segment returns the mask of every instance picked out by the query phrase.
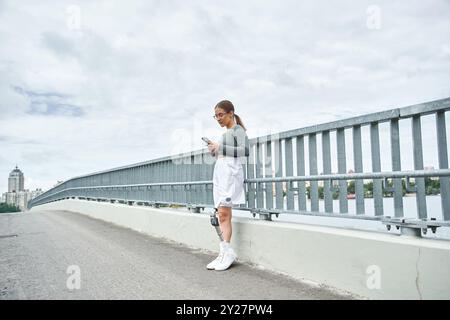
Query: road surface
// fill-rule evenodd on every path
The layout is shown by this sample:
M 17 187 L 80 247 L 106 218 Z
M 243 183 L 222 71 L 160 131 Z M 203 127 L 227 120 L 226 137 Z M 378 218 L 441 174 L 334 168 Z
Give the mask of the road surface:
M 166 240 L 150 236 L 76 213 L 65 211 L 34 211 L 14 214 L 0 214 L 0 299 L 226 299 L 345 299 L 350 298 L 322 287 L 315 286 L 241 262 L 235 263 L 229 270 L 221 272 L 207 270 L 205 265 L 215 258 L 214 253 L 194 249 Z

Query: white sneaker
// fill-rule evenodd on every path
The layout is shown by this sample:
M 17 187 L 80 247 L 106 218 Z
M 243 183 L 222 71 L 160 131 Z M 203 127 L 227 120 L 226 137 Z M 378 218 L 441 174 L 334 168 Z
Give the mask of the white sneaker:
M 217 271 L 223 271 L 229 268 L 236 258 L 236 255 L 231 247 L 229 249 L 225 251 L 223 255 L 221 260 L 216 264 L 215 269 Z
M 210 270 L 214 270 L 219 262 L 223 259 L 224 252 L 222 250 L 219 254 L 219 256 L 214 260 L 207 265 L 207 269 Z
M 219 245 L 219 253 L 218 257 L 207 265 L 207 269 L 210 270 L 214 270 L 216 266 L 223 258 L 224 253 L 226 249 L 225 248 L 225 242 L 221 241 Z

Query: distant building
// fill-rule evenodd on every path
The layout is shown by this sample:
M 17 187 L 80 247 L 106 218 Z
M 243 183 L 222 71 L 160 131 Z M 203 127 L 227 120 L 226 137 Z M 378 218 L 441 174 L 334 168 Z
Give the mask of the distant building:
M 18 205 L 17 202 L 17 193 L 13 192 L 10 192 L 6 193 L 6 203 L 9 204 Z
M 18 193 L 18 205 L 22 210 L 26 210 L 28 202 L 43 193 L 42 189 L 41 188 L 37 188 L 37 189 L 31 191 L 27 190 Z
M 3 193 L 1 197 L 1 202 L 17 206 L 23 211 L 25 211 L 26 210 L 28 201 L 32 200 L 38 196 L 43 193 L 42 189 L 38 188 L 35 190 L 30 191 L 26 189 L 27 190 L 19 191 L 18 193 L 14 192 L 11 192 Z
M 18 169 L 17 164 L 15 168 L 9 175 L 8 182 L 8 192 L 16 192 L 23 191 L 24 189 L 24 175 L 20 169 Z
M 38 188 L 36 190 L 30 191 L 28 189 L 24 189 L 24 175 L 20 169 L 16 165 L 15 169 L 10 173 L 8 180 L 8 192 L 2 194 L 1 198 L 1 202 L 17 206 L 23 211 L 27 209 L 27 202 L 43 193 L 42 189 Z

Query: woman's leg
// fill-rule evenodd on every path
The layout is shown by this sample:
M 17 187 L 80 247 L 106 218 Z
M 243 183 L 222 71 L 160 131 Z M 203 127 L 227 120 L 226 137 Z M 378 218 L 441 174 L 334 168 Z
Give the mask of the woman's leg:
M 236 259 L 236 255 L 231 247 L 230 243 L 232 232 L 231 217 L 232 211 L 231 213 L 232 208 L 230 207 L 219 206 L 219 221 L 220 225 L 223 235 L 224 240 L 221 244 L 221 249 L 223 250 L 223 254 L 219 262 L 215 265 L 214 269 L 217 271 L 222 271 L 228 269 L 235 260 Z
M 221 206 L 220 205 L 218 210 L 219 214 L 219 222 L 222 233 L 224 240 L 225 241 L 229 243 L 231 239 L 232 233 L 232 227 L 231 223 L 232 209 L 231 207 Z

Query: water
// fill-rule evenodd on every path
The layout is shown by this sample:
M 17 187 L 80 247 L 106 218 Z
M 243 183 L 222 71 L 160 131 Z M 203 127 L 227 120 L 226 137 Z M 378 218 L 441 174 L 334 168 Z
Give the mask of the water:
M 274 221 L 278 221 L 298 223 L 318 225 L 331 226 L 340 228 L 364 230 L 388 233 L 386 226 L 379 221 L 374 221 L 357 219 L 324 217 L 290 214 L 280 214 L 277 219 L 275 215 L 271 216 Z M 441 199 L 440 195 L 426 196 L 428 218 L 435 218 L 438 220 L 443 220 L 442 213 Z M 403 210 L 405 218 L 417 218 L 416 197 L 409 197 L 403 197 Z M 428 238 L 445 239 L 450 240 L 450 227 L 438 227 L 434 235 L 430 228 L 425 236 L 422 237 Z M 383 198 L 384 216 L 390 216 L 394 217 L 394 202 L 393 198 Z M 365 215 L 370 216 L 374 216 L 374 203 L 373 198 L 364 198 L 365 208 Z M 348 199 L 348 214 L 356 214 L 356 199 Z M 248 211 L 233 209 L 233 215 L 243 217 L 253 217 Z M 339 200 L 333 200 L 333 208 L 336 215 L 339 215 Z M 324 201 L 319 199 L 319 210 L 324 213 Z M 394 234 L 400 233 L 394 226 L 389 233 Z M 310 211 L 311 205 L 309 199 L 307 202 L 307 210 Z M 295 209 L 298 208 L 296 195 L 294 197 Z M 286 198 L 284 204 L 286 209 Z

